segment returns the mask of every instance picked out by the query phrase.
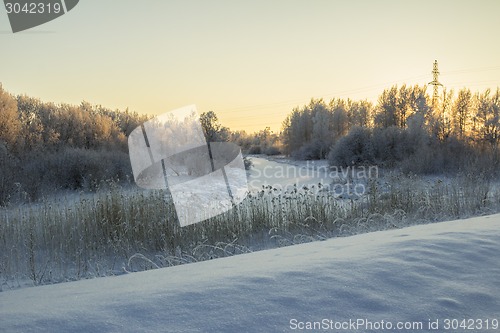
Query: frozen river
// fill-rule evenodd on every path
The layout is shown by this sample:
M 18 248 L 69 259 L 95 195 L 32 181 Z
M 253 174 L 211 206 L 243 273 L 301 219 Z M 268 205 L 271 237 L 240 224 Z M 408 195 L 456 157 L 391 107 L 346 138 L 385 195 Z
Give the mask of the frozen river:
M 329 184 L 334 180 L 329 173 L 326 166 L 314 169 L 316 167 L 310 162 L 303 165 L 297 165 L 281 162 L 277 162 L 258 157 L 249 157 L 248 159 L 252 161 L 253 165 L 248 174 L 249 190 L 260 190 L 264 186 L 271 186 L 275 188 L 291 188 L 295 184 L 299 187 L 323 184 Z
M 329 190 L 339 196 L 350 197 L 354 194 L 361 195 L 366 194 L 366 186 L 368 179 L 378 178 L 378 170 L 366 168 L 353 168 L 349 167 L 343 168 L 329 167 L 326 160 L 312 161 L 296 161 L 284 159 L 278 159 L 275 161 L 260 157 L 251 156 L 247 158 L 252 161 L 253 165 L 248 172 L 248 186 L 251 191 L 259 190 L 263 187 L 270 186 L 277 189 L 292 190 L 296 185 L 299 189 L 305 187 L 317 190 Z

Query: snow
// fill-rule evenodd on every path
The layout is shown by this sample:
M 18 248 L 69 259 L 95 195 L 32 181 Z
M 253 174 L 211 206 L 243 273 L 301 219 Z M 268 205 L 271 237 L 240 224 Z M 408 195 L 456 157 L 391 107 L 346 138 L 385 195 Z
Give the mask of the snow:
M 305 185 L 317 185 L 318 183 L 327 184 L 331 183 L 334 179 L 329 171 L 326 160 L 318 161 L 297 161 L 281 158 L 270 158 L 259 155 L 249 157 L 253 164 L 252 168 L 248 171 L 248 184 L 250 190 L 260 190 L 264 186 L 270 185 L 276 188 L 285 189 L 290 189 L 295 183 L 299 189 Z
M 303 191 L 301 189 L 309 193 L 316 193 L 324 191 L 329 191 L 336 199 L 358 199 L 362 196 L 367 193 L 368 183 L 370 180 L 376 181 L 379 177 L 379 170 L 377 166 L 344 167 L 329 167 L 327 160 L 305 161 L 293 160 L 279 156 L 271 157 L 260 155 L 252 155 L 247 158 L 252 161 L 253 165 L 247 173 L 248 177 L 248 187 L 251 192 L 260 190 L 264 187 L 270 187 L 287 192 Z
M 500 215 L 489 216 L 419 226 L 334 239 L 156 270 L 111 277 L 8 291 L 0 293 L 0 332 L 281 332 L 298 331 L 296 324 L 326 320 L 336 323 L 349 320 L 366 319 L 373 323 L 410 321 L 423 323 L 423 329 L 407 331 L 432 332 L 428 328 L 429 320 L 438 320 L 443 333 L 444 319 L 489 319 L 500 319 Z M 377 331 L 364 328 L 358 332 Z

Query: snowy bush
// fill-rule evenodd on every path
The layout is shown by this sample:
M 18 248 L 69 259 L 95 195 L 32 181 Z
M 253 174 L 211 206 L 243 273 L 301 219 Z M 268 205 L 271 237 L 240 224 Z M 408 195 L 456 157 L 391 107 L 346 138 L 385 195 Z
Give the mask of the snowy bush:
M 355 127 L 350 131 L 348 135 L 340 139 L 332 148 L 328 155 L 329 164 L 333 166 L 340 166 L 345 167 L 355 165 L 370 164 L 374 162 L 374 149 L 371 137 L 371 130 L 359 127 Z
M 321 148 L 319 144 L 315 141 L 314 142 L 310 142 L 303 145 L 298 149 L 294 151 L 291 155 L 294 159 L 303 160 L 313 160 L 320 159 L 321 157 L 320 152 Z
M 276 146 L 270 146 L 266 148 L 265 148 L 263 152 L 266 155 L 271 156 L 275 155 L 279 155 L 281 154 L 281 150 Z
M 118 151 L 114 151 L 100 150 L 100 151 L 76 148 L 67 148 L 60 151 L 51 153 L 33 152 L 26 155 L 21 166 L 22 179 L 21 185 L 28 195 L 31 200 L 35 200 L 43 195 L 54 194 L 61 190 L 83 190 L 94 191 L 104 182 L 110 180 L 118 181 L 130 178 L 132 173 L 130 164 L 128 154 Z

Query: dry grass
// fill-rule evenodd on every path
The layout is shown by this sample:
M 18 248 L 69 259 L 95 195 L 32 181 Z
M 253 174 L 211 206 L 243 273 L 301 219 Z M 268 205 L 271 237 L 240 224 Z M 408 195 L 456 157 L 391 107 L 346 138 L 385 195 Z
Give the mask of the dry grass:
M 234 209 L 204 222 L 181 228 L 177 225 L 174 207 L 162 191 L 127 191 L 114 187 L 93 196 L 83 196 L 77 200 L 49 201 L 40 204 L 7 208 L 0 211 L 0 289 L 18 287 L 27 280 L 36 285 L 118 274 L 134 271 L 151 269 L 234 255 L 261 249 L 282 246 L 371 231 L 402 227 L 413 224 L 430 222 L 496 212 L 500 206 L 500 194 L 490 182 L 480 177 L 467 175 L 444 181 L 397 175 L 387 177 L 384 182 L 374 180 L 369 185 L 369 192 L 359 200 L 341 200 L 320 188 L 296 189 L 282 194 L 270 186 L 250 195 Z

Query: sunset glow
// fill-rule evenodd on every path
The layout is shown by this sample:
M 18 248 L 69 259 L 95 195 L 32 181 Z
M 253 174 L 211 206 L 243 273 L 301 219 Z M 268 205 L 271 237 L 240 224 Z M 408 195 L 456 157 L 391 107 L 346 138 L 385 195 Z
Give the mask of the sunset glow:
M 0 38 L 2 42 L 1 82 L 6 89 L 15 94 L 27 94 L 48 101 L 78 104 L 83 100 L 111 108 L 130 109 L 140 113 L 159 114 L 185 105 L 196 104 L 200 111 L 215 111 L 223 124 L 233 129 L 258 130 L 268 126 L 275 131 L 280 131 L 282 121 L 294 107 L 307 104 L 311 98 L 343 98 L 375 100 L 383 90 L 395 84 L 424 85 L 431 81 L 432 62 L 439 60 L 442 81 L 447 89 L 459 89 L 466 86 L 479 91 L 500 86 L 500 47 L 494 34 L 500 30 L 500 2 L 496 1 L 271 1 L 135 1 L 87 0 L 62 18 L 28 31 L 15 34 L 10 33 L 6 15 L 0 14 Z

